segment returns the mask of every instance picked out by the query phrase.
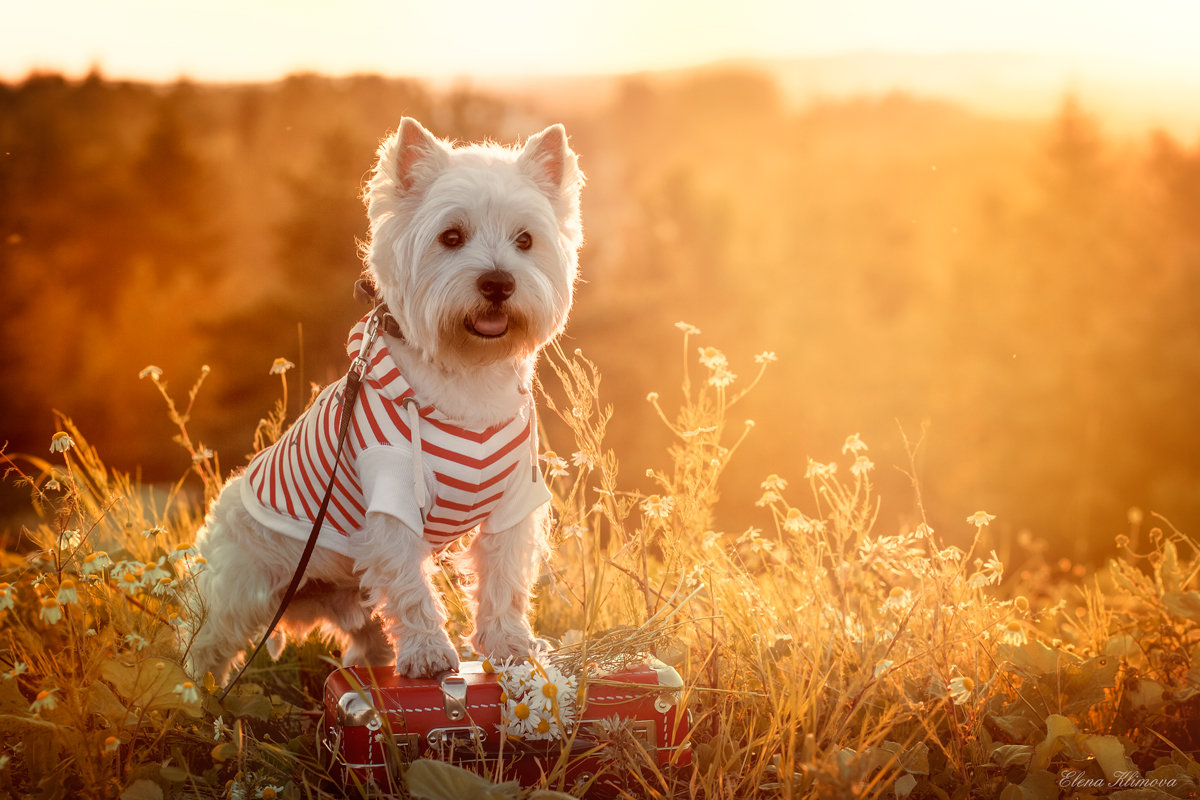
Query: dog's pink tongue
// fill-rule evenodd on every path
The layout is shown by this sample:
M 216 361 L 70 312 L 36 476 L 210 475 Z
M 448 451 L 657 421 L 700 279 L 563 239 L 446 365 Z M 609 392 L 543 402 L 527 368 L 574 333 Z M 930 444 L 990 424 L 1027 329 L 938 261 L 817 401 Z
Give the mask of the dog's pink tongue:
M 500 311 L 492 311 L 476 316 L 472 321 L 472 326 L 477 333 L 487 336 L 498 336 L 506 332 L 508 325 L 508 319 L 506 314 Z

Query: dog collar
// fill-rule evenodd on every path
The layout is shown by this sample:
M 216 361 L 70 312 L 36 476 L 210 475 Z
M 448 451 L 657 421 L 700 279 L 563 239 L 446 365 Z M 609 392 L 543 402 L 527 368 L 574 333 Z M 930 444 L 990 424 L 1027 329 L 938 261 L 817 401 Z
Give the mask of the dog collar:
M 380 330 L 385 334 L 401 340 L 405 339 L 398 322 L 384 303 L 382 297 L 373 281 L 368 278 L 362 278 L 354 283 L 354 296 L 357 301 L 370 303 L 378 309 L 382 308 L 380 315 Z

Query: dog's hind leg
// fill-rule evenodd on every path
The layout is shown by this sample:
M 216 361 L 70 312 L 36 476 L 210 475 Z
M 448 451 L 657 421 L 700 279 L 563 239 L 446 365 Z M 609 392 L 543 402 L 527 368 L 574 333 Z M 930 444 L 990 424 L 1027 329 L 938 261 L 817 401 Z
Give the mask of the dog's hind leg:
M 390 666 L 395 664 L 395 650 L 384 630 L 382 622 L 378 617 L 370 617 L 360 629 L 347 632 L 348 643 L 343 655 L 343 665 Z
M 190 640 L 182 643 L 187 653 L 187 668 L 192 675 L 201 679 L 211 671 L 218 683 L 222 681 L 234 657 L 260 635 L 277 611 L 282 592 L 289 581 L 303 544 L 268 532 L 252 518 L 241 502 L 239 477 L 225 486 L 197 537 L 197 547 L 206 562 L 195 575 L 201 608 L 194 610 L 189 628 Z

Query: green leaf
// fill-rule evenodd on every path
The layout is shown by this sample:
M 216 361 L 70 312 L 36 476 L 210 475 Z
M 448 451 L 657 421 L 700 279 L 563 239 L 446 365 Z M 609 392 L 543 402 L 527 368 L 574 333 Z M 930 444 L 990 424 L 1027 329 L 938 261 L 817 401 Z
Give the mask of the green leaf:
M 272 712 L 272 701 L 263 694 L 246 694 L 244 695 L 232 695 L 226 698 L 223 704 L 224 709 L 230 713 L 234 718 L 250 718 L 262 721 L 268 721 Z
M 1106 690 L 1115 688 L 1119 659 L 1102 656 L 1087 661 L 1081 664 L 1068 666 L 1062 675 L 1046 677 L 1051 684 L 1040 682 L 1039 688 L 1047 693 L 1052 690 L 1058 693 L 1064 700 L 1061 710 L 1066 714 L 1076 714 L 1084 712 L 1106 699 Z
M 120 800 L 163 800 L 164 796 L 162 788 L 157 784 L 152 781 L 145 779 L 137 779 L 125 789 L 120 796 Z
M 1145 679 L 1139 679 L 1134 689 L 1126 691 L 1126 697 L 1135 708 L 1152 709 L 1160 709 L 1164 704 L 1164 687 L 1156 681 Z
M 128 709 L 120 700 L 109 686 L 101 681 L 96 681 L 88 688 L 87 703 L 87 709 L 89 713 L 101 716 L 116 728 L 122 728 L 131 721 Z
M 497 800 L 516 797 L 520 787 L 514 782 L 496 784 L 465 769 L 441 762 L 428 759 L 418 759 L 409 766 L 405 776 L 409 793 L 414 797 L 424 800 Z
M 894 793 L 897 798 L 903 798 L 908 797 L 916 786 L 916 778 L 909 774 L 905 774 L 898 778 L 894 784 Z
M 1072 743 L 1080 735 L 1072 722 L 1064 716 L 1055 714 L 1047 717 L 1046 722 L 1047 734 L 1044 740 L 1035 748 L 1031 762 L 1031 769 L 1036 771 L 1046 769 L 1054 755 L 1058 753 L 1068 742 Z
M 1031 677 L 1057 673 L 1064 665 L 1078 663 L 1079 658 L 1064 651 L 1054 649 L 1037 640 L 1033 640 L 1019 646 L 1004 644 L 999 647 L 999 655 L 1008 662 L 1019 672 Z
M 173 783 L 186 781 L 190 776 L 190 772 L 184 767 L 172 765 L 163 765 L 160 770 L 159 773 L 163 779 Z
M 1021 784 L 1009 784 L 1000 795 L 1000 800 L 1058 800 L 1060 795 L 1057 776 L 1043 770 L 1034 770 L 1029 772 Z
M 1040 722 L 1030 717 L 1018 714 L 1010 715 L 990 715 L 987 720 L 1010 738 L 1019 741 L 1028 741 L 1040 731 Z
M 1183 577 L 1179 569 L 1176 547 L 1173 542 L 1167 541 L 1163 549 L 1163 558 L 1158 570 L 1161 577 L 1164 590 L 1169 593 L 1178 593 L 1182 587 Z
M 1195 621 L 1200 621 L 1200 592 L 1191 591 L 1187 592 L 1178 592 L 1168 591 L 1163 594 L 1163 605 L 1174 615 Z
M 176 688 L 192 680 L 178 663 L 162 658 L 152 657 L 130 664 L 114 659 L 104 662 L 100 670 L 101 676 L 110 683 L 115 692 L 130 705 L 140 706 L 149 710 L 181 710 L 196 718 L 202 716 L 199 701 L 186 701 Z
M 991 763 L 1002 769 L 1012 766 L 1028 767 L 1035 749 L 1032 745 L 1016 744 L 1001 744 L 993 747 L 990 756 Z
M 1129 776 L 1138 774 L 1135 766 L 1126 754 L 1123 745 L 1117 737 L 1109 735 L 1104 736 L 1092 735 L 1084 737 L 1081 743 L 1084 750 L 1093 754 L 1109 780 L 1115 780 L 1119 773 Z

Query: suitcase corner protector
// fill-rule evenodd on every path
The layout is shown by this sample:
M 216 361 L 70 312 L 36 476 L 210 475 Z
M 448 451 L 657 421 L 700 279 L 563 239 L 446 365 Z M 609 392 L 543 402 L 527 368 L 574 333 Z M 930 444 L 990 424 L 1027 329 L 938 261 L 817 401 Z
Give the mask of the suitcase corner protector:
M 349 691 L 339 697 L 336 704 L 336 721 L 340 727 L 353 727 L 364 726 L 371 730 L 377 730 L 383 726 L 378 711 L 359 691 Z

